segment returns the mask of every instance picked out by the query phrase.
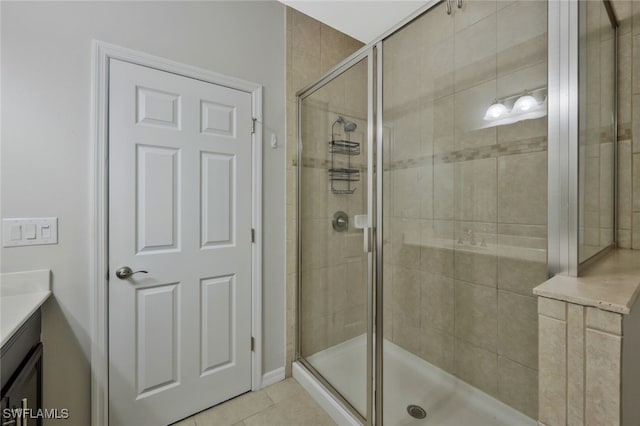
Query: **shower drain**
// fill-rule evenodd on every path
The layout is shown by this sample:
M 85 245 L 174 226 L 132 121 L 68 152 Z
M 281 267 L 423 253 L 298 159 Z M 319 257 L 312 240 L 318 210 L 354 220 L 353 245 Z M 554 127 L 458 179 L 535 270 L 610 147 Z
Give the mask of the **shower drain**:
M 408 405 L 407 407 L 407 411 L 411 417 L 418 419 L 423 419 L 427 416 L 427 412 L 421 407 L 417 405 Z

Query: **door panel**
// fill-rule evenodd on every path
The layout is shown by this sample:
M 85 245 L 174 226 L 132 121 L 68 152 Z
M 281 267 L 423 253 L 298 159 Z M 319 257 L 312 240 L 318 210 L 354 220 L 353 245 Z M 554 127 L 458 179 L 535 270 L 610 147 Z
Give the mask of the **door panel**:
M 144 146 L 138 145 L 137 150 L 137 220 L 136 227 L 138 231 L 138 253 L 161 250 L 178 249 L 179 231 L 179 225 L 177 221 L 177 213 L 180 209 L 179 178 L 179 150 L 168 148 Z
M 110 421 L 112 425 L 169 424 L 251 389 L 251 181 L 252 175 L 251 94 L 116 60 L 110 62 L 109 136 L 109 351 Z M 142 272 L 125 279 L 116 278 L 115 270 L 125 265 Z
M 233 244 L 235 207 L 235 156 L 226 154 L 202 152 L 202 178 L 201 182 L 202 194 L 202 247 L 208 247 L 225 244 Z
M 179 326 L 179 289 L 180 283 L 173 283 L 136 290 L 136 303 L 137 361 L 138 397 L 150 392 L 161 390 L 179 383 L 178 349 L 180 342 L 178 334 Z

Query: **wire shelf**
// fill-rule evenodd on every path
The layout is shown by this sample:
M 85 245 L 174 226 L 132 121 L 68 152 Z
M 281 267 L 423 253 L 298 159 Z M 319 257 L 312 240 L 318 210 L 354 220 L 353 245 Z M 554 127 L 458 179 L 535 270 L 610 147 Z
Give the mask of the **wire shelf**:
M 333 181 L 356 182 L 360 180 L 360 172 L 358 169 L 346 168 L 330 168 L 329 171 L 329 180 Z
M 354 155 L 359 155 L 361 151 L 360 144 L 361 143 L 343 140 L 333 140 L 329 142 L 329 149 L 330 153 L 340 154 L 353 156 Z
M 353 194 L 356 190 L 356 188 L 350 189 L 338 189 L 332 188 L 332 193 L 338 195 L 349 195 Z

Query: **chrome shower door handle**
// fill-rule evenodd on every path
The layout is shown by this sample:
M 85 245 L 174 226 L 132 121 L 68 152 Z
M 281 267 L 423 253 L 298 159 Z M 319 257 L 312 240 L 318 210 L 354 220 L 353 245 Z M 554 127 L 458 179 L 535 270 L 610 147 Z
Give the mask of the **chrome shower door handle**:
M 128 278 L 137 273 L 142 273 L 146 274 L 149 272 L 144 270 L 137 271 L 133 271 L 130 267 L 126 266 L 120 267 L 122 268 L 117 269 L 115 273 L 116 277 L 123 280 Z

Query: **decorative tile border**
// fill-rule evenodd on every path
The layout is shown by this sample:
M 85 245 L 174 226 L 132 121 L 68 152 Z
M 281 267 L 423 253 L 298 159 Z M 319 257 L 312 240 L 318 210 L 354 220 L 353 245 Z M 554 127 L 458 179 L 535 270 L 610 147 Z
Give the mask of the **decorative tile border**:
M 540 137 L 505 143 L 491 145 L 475 148 L 468 148 L 445 153 L 432 155 L 418 156 L 408 159 L 385 162 L 384 171 L 402 169 L 408 169 L 433 164 L 439 164 L 463 162 L 468 161 L 529 153 L 542 152 L 547 151 L 547 139 L 545 135 Z M 324 158 L 312 158 L 308 157 L 303 159 L 303 167 L 327 169 L 330 165 L 330 159 Z M 364 171 L 365 165 L 352 162 L 351 167 Z M 334 165 L 341 167 L 347 167 L 347 162 L 343 161 L 335 161 Z M 292 162 L 293 167 L 297 167 L 297 161 L 295 158 Z

